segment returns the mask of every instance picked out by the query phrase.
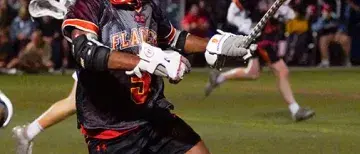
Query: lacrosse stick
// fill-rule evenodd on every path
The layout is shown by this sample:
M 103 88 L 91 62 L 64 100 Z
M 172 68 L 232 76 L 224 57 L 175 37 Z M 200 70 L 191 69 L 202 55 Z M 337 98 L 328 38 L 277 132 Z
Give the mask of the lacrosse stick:
M 29 6 L 29 12 L 32 17 L 37 18 L 46 16 L 50 16 L 52 17 L 60 20 L 64 18 L 64 17 L 67 12 L 67 8 L 71 5 L 75 3 L 75 0 L 62 0 L 58 1 L 54 0 L 31 0 Z
M 265 26 L 268 20 L 274 16 L 275 14 L 284 3 L 288 1 L 289 0 L 277 0 L 270 8 L 267 12 L 252 30 L 250 34 L 247 37 L 242 47 L 247 48 L 249 47 L 254 40 L 258 37 L 262 30 Z M 219 55 L 217 62 L 215 63 L 215 67 L 217 70 L 221 70 L 222 69 L 224 65 L 226 60 L 226 56 L 222 55 L 220 57 Z M 251 57 L 253 53 L 251 53 L 250 51 L 243 57 L 245 60 Z

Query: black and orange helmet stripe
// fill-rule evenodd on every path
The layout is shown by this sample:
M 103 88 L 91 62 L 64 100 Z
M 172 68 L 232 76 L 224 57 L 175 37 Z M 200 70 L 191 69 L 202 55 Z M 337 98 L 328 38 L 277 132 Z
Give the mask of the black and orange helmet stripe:
M 244 10 L 243 4 L 239 1 L 241 0 L 233 0 L 233 1 L 240 10 Z

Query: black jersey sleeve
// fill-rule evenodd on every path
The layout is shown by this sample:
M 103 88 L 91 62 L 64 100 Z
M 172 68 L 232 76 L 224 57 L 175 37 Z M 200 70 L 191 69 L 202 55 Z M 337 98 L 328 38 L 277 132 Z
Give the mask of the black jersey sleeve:
M 76 28 L 93 34 L 98 35 L 99 29 L 99 21 L 101 13 L 102 7 L 102 5 L 101 0 L 77 0 L 75 4 L 69 7 L 68 12 L 66 15 L 64 22 L 63 20 L 62 29 L 63 34 L 70 42 L 71 40 L 71 33 L 74 28 Z
M 160 47 L 169 47 L 171 43 L 174 39 L 177 31 L 177 29 L 173 27 L 173 26 L 170 22 L 166 16 L 165 12 L 162 8 L 160 3 L 162 2 L 155 0 L 153 0 L 152 3 L 153 11 L 154 9 L 153 14 L 154 18 L 158 24 L 158 43 Z

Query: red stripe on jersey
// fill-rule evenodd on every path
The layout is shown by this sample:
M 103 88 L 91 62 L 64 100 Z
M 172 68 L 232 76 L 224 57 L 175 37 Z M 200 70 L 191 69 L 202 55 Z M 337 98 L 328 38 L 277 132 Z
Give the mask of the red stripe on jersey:
M 115 5 L 122 5 L 126 4 L 130 5 L 134 3 L 134 0 L 110 0 L 111 3 Z
M 171 31 L 167 38 L 168 42 L 172 42 L 174 40 L 176 33 L 177 30 L 171 25 L 172 27 Z
M 62 30 L 64 31 L 66 27 L 71 26 L 87 32 L 89 32 L 97 35 L 99 31 L 99 27 L 95 24 L 89 21 L 78 19 L 68 19 L 64 20 L 64 21 L 62 25 Z
M 81 133 L 86 136 L 92 138 L 105 140 L 109 139 L 113 139 L 124 135 L 132 131 L 137 129 L 139 127 L 132 128 L 134 129 L 122 130 L 123 131 L 117 130 L 108 130 L 98 129 L 94 130 L 86 129 L 81 125 Z

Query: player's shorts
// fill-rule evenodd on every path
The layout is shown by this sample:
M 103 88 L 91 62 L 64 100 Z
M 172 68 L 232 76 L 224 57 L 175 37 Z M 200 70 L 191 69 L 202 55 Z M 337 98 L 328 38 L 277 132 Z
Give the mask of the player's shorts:
M 318 32 L 318 37 L 324 36 L 327 35 L 336 34 L 338 31 L 339 30 L 338 27 L 332 27 L 330 28 L 322 29 L 322 30 Z
M 256 51 L 254 56 L 252 57 L 256 58 L 258 57 L 263 61 L 268 64 L 273 64 L 277 62 L 282 58 L 277 55 L 278 44 L 276 42 L 265 40 L 261 40 L 263 41 L 258 42 L 258 49 Z
M 161 117 L 156 117 L 157 120 L 149 122 L 152 124 L 144 125 L 122 136 L 112 139 L 106 140 L 102 140 L 91 138 L 86 138 L 86 142 L 88 143 L 88 149 L 90 154 L 146 154 L 150 153 L 165 154 L 182 154 L 187 152 L 199 142 L 201 141 L 200 136 L 187 124 L 183 120 L 177 116 L 172 114 L 168 111 L 165 111 Z

